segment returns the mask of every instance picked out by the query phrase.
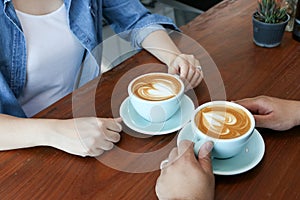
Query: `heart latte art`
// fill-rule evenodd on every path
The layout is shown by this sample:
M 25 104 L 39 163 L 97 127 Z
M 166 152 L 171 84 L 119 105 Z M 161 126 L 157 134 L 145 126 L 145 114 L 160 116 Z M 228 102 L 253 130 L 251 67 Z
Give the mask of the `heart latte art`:
M 179 81 L 175 78 L 171 76 L 167 75 L 149 75 L 140 78 L 135 81 L 132 86 L 132 92 L 138 97 L 145 100 L 156 101 L 160 101 L 169 99 L 175 96 L 179 93 L 181 89 L 181 85 Z
M 241 109 L 229 106 L 219 105 L 215 105 L 213 106 L 205 107 L 198 112 L 195 118 L 195 121 L 200 131 L 214 138 L 229 139 L 238 137 L 246 133 L 250 128 L 251 123 L 250 119 L 246 113 L 246 112 Z

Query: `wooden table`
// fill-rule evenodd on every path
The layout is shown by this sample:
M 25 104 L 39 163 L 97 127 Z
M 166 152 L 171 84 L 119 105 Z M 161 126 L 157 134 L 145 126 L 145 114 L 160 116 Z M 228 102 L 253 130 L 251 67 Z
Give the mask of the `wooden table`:
M 83 158 L 71 155 L 49 147 L 39 147 L 2 152 L 0 154 L 0 199 L 106 199 L 156 199 L 154 188 L 156 180 L 160 173 L 158 169 L 159 162 L 168 155 L 166 148 L 170 149 L 175 144 L 177 132 L 171 134 L 144 138 L 140 135 L 132 135 L 130 130 L 124 126 L 121 140 L 115 149 L 106 153 L 98 159 L 94 158 Z M 252 31 L 251 14 L 256 8 L 256 1 L 242 0 L 226 0 L 198 17 L 190 23 L 182 27 L 183 33 L 187 35 L 203 46 L 213 59 L 221 75 L 228 100 L 233 100 L 260 95 L 267 95 L 291 99 L 300 100 L 300 53 L 300 44 L 293 40 L 290 33 L 285 33 L 282 43 L 279 47 L 271 49 L 256 47 L 252 41 Z M 299 187 L 300 183 L 300 127 L 296 127 L 288 131 L 280 132 L 264 129 L 258 129 L 265 141 L 266 151 L 263 159 L 254 169 L 242 174 L 231 176 L 216 176 L 216 199 L 300 199 Z M 95 115 L 103 117 L 109 117 L 118 116 L 118 110 L 121 103 L 127 95 L 126 84 L 131 77 L 127 74 L 136 74 L 154 71 L 166 71 L 166 67 L 161 67 L 155 58 L 144 51 L 129 59 L 110 71 L 76 91 L 73 95 L 69 95 L 40 113 L 35 117 L 48 118 L 70 118 L 74 116 L 86 116 Z M 213 99 L 223 98 L 222 81 L 216 81 L 216 85 L 208 84 L 209 81 L 221 78 L 213 70 L 207 67 L 210 61 L 203 58 L 203 54 L 187 41 L 177 37 L 173 38 L 185 53 L 193 53 L 201 58 L 206 78 L 189 96 L 195 94 L 194 103 L 200 104 Z M 118 155 L 116 149 L 135 153 L 139 156 L 129 158 Z M 107 166 L 110 160 L 123 164 L 123 171 Z M 142 159 L 144 154 L 158 151 L 164 149 L 160 156 Z M 208 93 L 211 88 L 213 96 Z M 132 173 L 136 166 L 136 173 Z

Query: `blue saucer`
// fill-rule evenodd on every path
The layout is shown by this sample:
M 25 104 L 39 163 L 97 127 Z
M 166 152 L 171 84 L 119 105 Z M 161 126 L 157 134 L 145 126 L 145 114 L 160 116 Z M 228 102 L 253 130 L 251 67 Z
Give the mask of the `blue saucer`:
M 182 99 L 180 108 L 171 118 L 164 122 L 158 123 L 153 123 L 148 121 L 143 118 L 135 111 L 130 102 L 128 97 L 123 101 L 120 107 L 120 114 L 126 126 L 135 131 L 141 133 L 149 135 L 161 135 L 171 133 L 181 129 L 184 125 L 188 123 L 191 117 L 191 113 L 192 113 L 194 109 L 194 105 L 192 101 L 188 96 L 184 95 Z
M 265 150 L 265 146 L 264 141 L 262 137 L 259 132 L 255 128 L 253 135 L 250 137 L 249 142 L 244 149 L 244 150 L 237 155 L 231 158 L 227 159 L 212 159 L 213 173 L 217 175 L 233 175 L 242 173 L 247 171 L 253 168 L 262 160 Z M 193 140 L 194 136 L 190 123 L 188 123 L 180 132 L 177 139 L 177 144 L 183 140 Z

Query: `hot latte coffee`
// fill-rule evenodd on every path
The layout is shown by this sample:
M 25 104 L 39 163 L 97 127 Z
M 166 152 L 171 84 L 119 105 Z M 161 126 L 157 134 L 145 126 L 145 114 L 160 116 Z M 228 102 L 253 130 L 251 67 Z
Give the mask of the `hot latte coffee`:
M 182 85 L 181 84 L 175 77 L 169 75 L 157 74 L 148 74 L 150 75 L 143 76 L 134 81 L 134 82 L 131 89 L 133 94 L 139 98 L 146 100 L 153 101 L 160 101 L 169 99 L 177 95 L 181 90 Z
M 238 137 L 248 132 L 251 126 L 251 122 L 249 117 L 246 112 L 239 108 L 226 105 L 212 105 L 203 108 L 197 113 L 195 117 L 195 121 L 196 125 L 201 132 L 215 138 L 225 139 L 229 139 Z
M 136 112 L 143 118 L 150 122 L 156 123 L 157 122 L 163 122 L 167 120 L 175 114 L 181 105 L 181 100 L 184 95 L 184 85 L 180 78 L 170 74 L 158 72 L 155 72 L 142 75 L 137 77 L 130 82 L 128 86 L 128 92 L 131 105 Z

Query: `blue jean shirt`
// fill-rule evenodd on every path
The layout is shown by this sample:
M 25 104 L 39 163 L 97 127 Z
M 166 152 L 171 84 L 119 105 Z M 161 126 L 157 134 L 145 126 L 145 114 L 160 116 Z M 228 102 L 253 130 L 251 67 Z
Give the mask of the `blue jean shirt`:
M 124 38 L 130 40 L 133 45 L 138 47 L 143 39 L 138 34 L 137 30 L 151 25 L 160 24 L 169 28 L 178 29 L 169 18 L 154 14 L 150 14 L 148 10 L 137 0 L 75 0 L 64 0 L 68 15 L 69 24 L 72 31 L 84 47 L 89 54 L 102 40 L 102 26 L 103 16 L 116 33 L 121 33 Z M 25 40 L 21 25 L 17 17 L 11 0 L 0 0 L 0 28 L 1 26 L 0 36 L 0 113 L 12 115 L 20 117 L 26 117 L 17 99 L 21 93 L 26 80 L 26 66 L 27 60 Z

